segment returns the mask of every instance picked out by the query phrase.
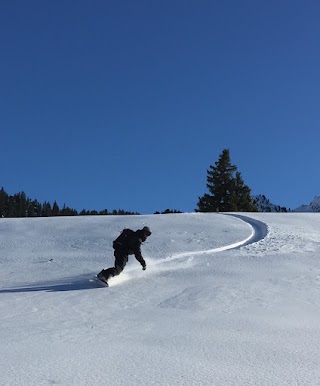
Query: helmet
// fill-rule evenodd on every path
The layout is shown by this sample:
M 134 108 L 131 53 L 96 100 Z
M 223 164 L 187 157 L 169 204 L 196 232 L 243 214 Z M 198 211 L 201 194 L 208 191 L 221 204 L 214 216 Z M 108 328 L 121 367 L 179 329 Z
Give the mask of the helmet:
M 145 226 L 142 230 L 143 232 L 146 236 L 150 236 L 152 233 L 149 227 Z

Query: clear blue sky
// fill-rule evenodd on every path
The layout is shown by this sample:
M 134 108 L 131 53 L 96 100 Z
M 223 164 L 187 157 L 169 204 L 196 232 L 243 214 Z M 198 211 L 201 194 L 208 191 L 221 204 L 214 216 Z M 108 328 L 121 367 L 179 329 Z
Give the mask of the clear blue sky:
M 11 0 L 0 4 L 0 41 L 1 49 L 0 72 L 0 183 L 10 195 L 22 190 L 30 197 L 66 205 L 78 209 L 120 209 L 150 213 L 168 208 L 189 211 L 195 210 L 198 197 L 206 193 L 206 173 L 224 148 L 230 149 L 231 159 L 254 194 L 265 194 L 273 203 L 293 208 L 310 201 L 320 193 L 320 44 L 320 5 L 318 1 L 213 1 L 164 0 L 160 1 L 119 0 L 37 1 Z

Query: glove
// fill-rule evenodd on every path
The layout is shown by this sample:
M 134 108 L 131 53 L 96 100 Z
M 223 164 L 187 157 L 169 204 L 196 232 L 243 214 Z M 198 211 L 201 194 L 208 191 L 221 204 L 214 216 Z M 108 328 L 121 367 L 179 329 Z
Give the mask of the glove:
M 142 268 L 143 271 L 147 270 L 146 269 L 146 265 L 143 265 Z

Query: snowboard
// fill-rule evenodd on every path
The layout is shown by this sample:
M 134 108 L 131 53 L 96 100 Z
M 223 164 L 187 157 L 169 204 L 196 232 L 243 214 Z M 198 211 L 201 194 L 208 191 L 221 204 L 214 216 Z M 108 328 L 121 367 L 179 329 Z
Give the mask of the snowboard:
M 105 287 L 109 287 L 109 286 L 108 282 L 103 280 L 104 279 L 100 279 L 96 276 L 94 277 L 96 281 L 98 281 L 101 285 L 102 283 Z

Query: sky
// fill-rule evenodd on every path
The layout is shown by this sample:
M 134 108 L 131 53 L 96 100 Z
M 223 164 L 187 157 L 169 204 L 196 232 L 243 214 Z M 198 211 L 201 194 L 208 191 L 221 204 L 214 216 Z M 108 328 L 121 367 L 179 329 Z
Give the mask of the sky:
M 319 251 L 320 214 L 274 213 L 252 213 L 245 216 L 197 213 L 171 215 L 113 216 L 92 216 L 22 219 L 0 219 L 0 340 L 1 344 L 0 383 L 7 386 L 20 385 L 36 386 L 55 385 L 67 386 L 140 385 L 268 386 L 319 385 L 320 374 L 319 357 L 320 322 L 319 275 Z M 113 265 L 112 242 L 123 227 L 141 228 L 144 223 L 151 227 L 152 234 L 141 247 L 147 266 L 146 272 L 132 255 L 122 274 L 109 280 L 110 287 L 106 288 L 93 277 L 104 267 Z
M 272 203 L 294 209 L 319 195 L 319 156 L 320 36 L 320 4 L 315 1 L 189 1 L 83 1 L 12 1 L 0 4 L 0 91 L 1 185 L 10 195 L 23 190 L 28 197 L 82 210 L 123 209 L 144 214 L 171 209 L 189 212 L 195 209 L 199 197 L 207 193 L 206 180 L 208 167 L 216 162 L 223 149 L 229 149 L 232 163 L 236 165 L 253 195 L 264 194 Z

